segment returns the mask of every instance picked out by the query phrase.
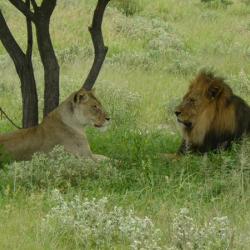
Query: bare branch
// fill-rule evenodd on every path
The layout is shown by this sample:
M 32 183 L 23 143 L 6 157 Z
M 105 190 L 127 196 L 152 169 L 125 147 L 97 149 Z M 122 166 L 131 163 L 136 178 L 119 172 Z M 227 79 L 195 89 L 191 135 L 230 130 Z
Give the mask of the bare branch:
M 57 2 L 57 0 L 43 0 L 41 5 L 40 7 L 44 15 L 47 15 L 45 16 L 50 17 L 52 14 L 56 6 Z
M 0 40 L 10 56 L 15 64 L 15 66 L 23 64 L 22 63 L 22 61 L 25 55 L 13 36 L 10 31 L 3 15 L 0 8 Z
M 5 113 L 7 112 L 3 112 L 5 111 L 0 107 L 0 111 L 1 117 L 2 120 L 2 116 L 6 116 L 5 117 L 12 125 L 18 129 L 21 129 L 21 127 L 20 127 L 13 122 L 11 118 L 9 118 L 9 116 Z
M 98 2 L 93 16 L 92 23 L 91 27 L 89 27 L 89 31 L 91 35 L 92 40 L 94 47 L 95 55 L 93 64 L 89 73 L 83 85 L 83 88 L 87 90 L 91 90 L 96 81 L 106 56 L 108 49 L 109 48 L 104 45 L 104 42 L 102 32 L 102 23 L 103 17 L 106 7 L 110 0 L 98 0 Z
M 13 61 L 18 75 L 20 80 L 21 85 L 22 103 L 23 116 L 22 119 L 22 126 L 25 128 L 37 125 L 38 123 L 38 100 L 37 96 L 36 85 L 32 63 L 31 59 L 31 55 L 32 47 L 28 44 L 29 48 L 27 54 L 24 53 L 18 44 L 10 31 L 8 26 L 0 10 L 0 40 Z M 31 26 L 31 20 L 30 23 Z
M 9 0 L 9 2 L 13 5 L 21 12 L 27 17 L 29 17 L 33 22 L 34 20 L 34 13 L 28 8 L 27 7 L 25 3 L 26 2 L 24 2 L 21 0 Z
M 33 6 L 34 11 L 37 11 L 38 7 L 38 6 L 35 0 L 31 0 L 32 8 Z
M 5 113 L 7 112 L 3 112 L 5 111 L 0 107 L 0 111 L 1 117 L 2 120 L 2 116 L 6 116 L 5 117 L 12 125 L 18 129 L 21 129 L 21 127 L 20 127 L 13 122 L 11 118 L 9 118 L 9 116 Z
M 32 24 L 30 19 L 27 15 L 26 19 L 27 29 L 27 44 L 26 57 L 28 60 L 28 62 L 31 62 L 32 55 L 33 41 L 33 37 Z M 26 5 L 29 10 L 30 8 L 30 0 L 26 0 Z

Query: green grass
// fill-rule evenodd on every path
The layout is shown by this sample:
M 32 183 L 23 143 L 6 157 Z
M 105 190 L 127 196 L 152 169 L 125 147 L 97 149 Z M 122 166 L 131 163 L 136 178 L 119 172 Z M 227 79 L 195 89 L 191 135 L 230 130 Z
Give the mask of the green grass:
M 250 233 L 249 142 L 245 141 L 243 146 L 237 145 L 230 151 L 220 154 L 204 156 L 186 156 L 178 161 L 160 159 L 159 154 L 175 152 L 180 144 L 180 134 L 172 111 L 187 89 L 190 80 L 201 67 L 213 68 L 218 74 L 224 76 L 235 92 L 250 102 L 250 20 L 250 5 L 245 1 L 235 0 L 232 5 L 214 4 L 205 4 L 198 0 L 179 1 L 169 0 L 150 0 L 131 1 L 131 6 L 122 0 L 112 0 L 105 16 L 103 33 L 109 50 L 105 63 L 96 86 L 97 94 L 111 115 L 113 122 L 112 128 L 103 134 L 90 127 L 87 131 L 92 150 L 121 161 L 112 163 L 111 171 L 105 164 L 95 175 L 82 179 L 81 183 L 62 188 L 58 184 L 60 179 L 49 187 L 39 186 L 35 181 L 31 182 L 24 172 L 20 182 L 15 182 L 15 174 L 7 169 L 1 174 L 0 189 L 0 249 L 81 249 L 71 234 L 53 238 L 41 232 L 41 221 L 54 205 L 51 199 L 51 190 L 59 187 L 68 201 L 77 194 L 81 197 L 96 198 L 108 197 L 110 207 L 120 206 L 126 209 L 134 208 L 136 214 L 141 217 L 148 216 L 163 233 L 161 246 L 173 246 L 175 242 L 173 232 L 173 220 L 181 208 L 188 208 L 197 225 L 202 227 L 214 217 L 228 216 L 234 231 L 232 249 L 249 249 Z M 92 62 L 92 46 L 87 27 L 90 23 L 95 0 L 73 1 L 60 0 L 52 19 L 51 33 L 61 68 L 61 100 L 81 86 Z M 12 62 L 0 44 L 0 105 L 16 123 L 20 125 L 21 109 L 21 100 L 19 82 Z M 0 5 L 16 38 L 25 50 L 25 20 L 6 1 L 0 0 Z M 39 95 L 40 108 L 42 108 L 43 73 L 37 48 L 34 53 L 34 63 Z M 1 133 L 15 129 L 4 119 L 0 121 Z M 120 245 L 114 240 L 112 249 L 128 249 L 128 245 Z M 68 180 L 62 178 L 63 183 Z

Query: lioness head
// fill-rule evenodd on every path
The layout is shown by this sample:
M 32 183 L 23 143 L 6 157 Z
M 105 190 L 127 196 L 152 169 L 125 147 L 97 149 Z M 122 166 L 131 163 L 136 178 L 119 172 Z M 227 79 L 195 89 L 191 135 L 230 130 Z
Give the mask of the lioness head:
M 87 91 L 83 89 L 81 89 L 81 90 L 75 93 L 73 97 L 72 104 L 74 115 L 75 117 L 81 125 L 85 126 L 86 125 L 91 125 L 98 128 L 103 128 L 107 126 L 110 120 L 110 119 L 107 113 L 104 109 L 101 103 L 95 96 L 93 91 Z
M 211 73 L 202 71 L 198 75 L 191 83 L 188 92 L 184 96 L 182 101 L 180 105 L 175 108 L 175 114 L 179 123 L 183 124 L 185 130 L 192 130 L 196 126 L 202 123 L 204 128 L 208 129 L 210 123 L 212 123 L 217 111 L 220 107 L 224 107 L 232 94 L 232 90 L 229 86 L 225 84 L 222 78 L 216 77 Z

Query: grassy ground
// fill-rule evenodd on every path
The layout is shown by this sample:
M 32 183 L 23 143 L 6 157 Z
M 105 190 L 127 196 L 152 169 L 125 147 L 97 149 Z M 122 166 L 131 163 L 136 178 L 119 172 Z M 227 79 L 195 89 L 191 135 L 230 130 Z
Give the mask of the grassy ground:
M 72 229 L 68 224 L 62 229 L 58 222 L 48 223 L 48 231 L 43 231 L 41 225 L 43 220 L 55 205 L 50 192 L 55 188 L 61 190 L 65 199 L 71 201 L 75 195 L 88 199 L 107 197 L 109 210 L 118 205 L 126 210 L 134 209 L 136 215 L 142 218 L 148 216 L 156 227 L 162 231 L 161 239 L 157 244 L 163 249 L 228 249 L 225 243 L 229 243 L 231 249 L 249 249 L 250 241 L 250 203 L 249 174 L 250 146 L 248 141 L 228 152 L 216 155 L 183 157 L 180 161 L 159 160 L 158 153 L 175 152 L 180 142 L 180 134 L 173 115 L 173 109 L 187 89 L 190 80 L 201 67 L 213 68 L 218 74 L 224 76 L 235 92 L 250 102 L 250 6 L 249 1 L 234 1 L 230 6 L 216 0 L 205 3 L 195 0 L 157 0 L 153 1 L 145 0 L 112 0 L 104 20 L 104 34 L 106 43 L 109 47 L 109 52 L 96 86 L 97 92 L 113 119 L 112 129 L 102 134 L 91 128 L 87 130 L 93 151 L 121 160 L 122 164 L 115 163 L 99 167 L 95 174 L 91 173 L 83 177 L 73 166 L 56 163 L 62 169 L 70 169 L 69 173 L 48 179 L 46 173 L 53 170 L 44 170 L 44 160 L 38 159 L 26 164 L 24 170 L 19 166 L 6 167 L 1 173 L 0 214 L 0 249 L 130 249 L 129 236 L 121 242 L 118 233 L 107 243 L 98 245 L 101 234 L 88 246 L 81 242 L 82 237 L 80 229 Z M 90 67 L 92 58 L 92 46 L 87 29 L 96 0 L 60 0 L 53 17 L 51 31 L 56 51 L 61 67 L 61 99 L 80 87 Z M 19 84 L 13 64 L 0 44 L 0 105 L 16 122 L 20 123 L 21 102 Z M 0 0 L 0 5 L 17 40 L 25 47 L 25 24 L 23 19 L 7 1 Z M 34 62 L 41 103 L 43 74 L 37 50 L 34 54 Z M 207 228 L 215 216 L 222 218 L 227 215 L 229 225 L 219 224 L 219 230 L 212 233 Z M 188 208 L 190 214 L 182 219 L 178 229 L 174 228 L 183 208 Z M 6 120 L 0 120 L 1 132 L 14 130 Z M 29 172 L 32 165 L 41 168 L 41 172 Z M 74 179 L 70 174 L 71 168 L 78 177 Z M 177 234 L 181 229 L 186 237 Z M 190 228 L 195 228 L 199 233 L 195 234 Z M 86 227 L 86 222 L 78 222 Z

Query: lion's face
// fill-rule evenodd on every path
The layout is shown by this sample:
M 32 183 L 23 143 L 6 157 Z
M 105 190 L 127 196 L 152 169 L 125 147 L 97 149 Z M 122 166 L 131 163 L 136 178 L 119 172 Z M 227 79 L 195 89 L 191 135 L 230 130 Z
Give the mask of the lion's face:
M 221 78 L 216 78 L 209 74 L 202 72 L 192 81 L 188 91 L 184 97 L 180 105 L 176 107 L 175 113 L 177 117 L 178 122 L 183 123 L 184 128 L 188 130 L 192 130 L 198 123 L 204 122 L 208 125 L 207 123 L 211 122 L 216 114 L 216 106 L 221 106 L 225 103 L 228 98 L 232 93 L 231 89 L 227 86 L 223 84 Z
M 82 89 L 75 94 L 73 98 L 73 111 L 76 118 L 83 126 L 90 125 L 91 125 L 97 128 L 103 128 L 107 126 L 110 120 L 110 119 L 107 113 L 104 109 L 101 103 L 95 96 L 93 92 L 94 91 L 86 91 Z
M 184 96 L 182 101 L 180 105 L 176 107 L 175 113 L 177 117 L 178 122 L 182 124 L 187 129 L 192 129 L 196 124 L 200 115 L 211 105 L 211 99 L 209 99 L 204 90 L 200 88 L 196 88 L 190 87 L 190 88 L 186 95 Z

